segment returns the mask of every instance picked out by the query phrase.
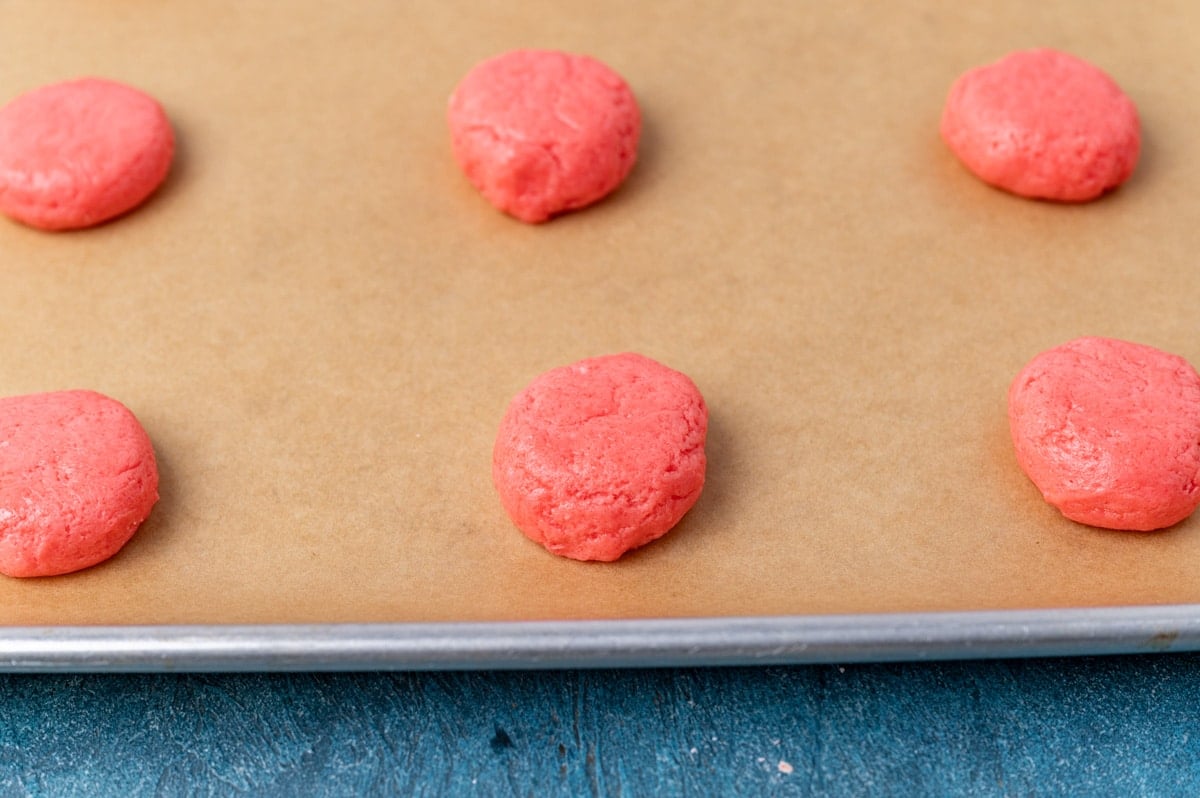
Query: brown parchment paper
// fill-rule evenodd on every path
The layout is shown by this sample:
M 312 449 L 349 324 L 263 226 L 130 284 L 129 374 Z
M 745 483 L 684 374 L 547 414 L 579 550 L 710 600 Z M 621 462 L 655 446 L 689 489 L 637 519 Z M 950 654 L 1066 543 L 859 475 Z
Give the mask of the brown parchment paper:
M 177 130 L 180 153 L 167 185 L 140 211 L 92 231 L 52 235 L 0 220 L 0 394 L 91 387 L 127 403 L 151 433 L 162 468 L 161 502 L 131 543 L 111 562 L 68 577 L 0 581 L 0 623 L 12 625 L 562 619 L 1051 607 L 1200 602 L 1200 520 L 1148 535 L 1075 526 L 1046 505 L 1016 466 L 1008 439 L 1004 394 L 1015 372 L 1035 353 L 1085 333 L 1150 343 L 1200 364 L 1200 6 L 1190 2 L 855 3 L 442 2 L 209 0 L 201 3 L 0 1 L 0 98 L 81 74 L 124 79 L 161 99 Z M 509 524 L 489 483 L 492 439 L 508 399 L 539 372 L 591 355 L 638 350 L 692 376 L 711 407 L 709 482 L 697 506 L 669 536 L 611 565 L 556 560 Z M 498 214 L 469 187 L 450 157 L 444 107 L 455 82 L 479 59 L 525 45 L 591 53 L 613 66 L 633 85 L 646 117 L 640 160 L 627 184 L 600 206 L 533 228 Z M 936 125 L 948 86 L 963 70 L 1031 45 L 1065 48 L 1107 69 L 1139 105 L 1146 136 L 1142 164 L 1127 186 L 1094 204 L 1068 206 L 1022 200 L 989 188 L 968 174 L 939 141 Z

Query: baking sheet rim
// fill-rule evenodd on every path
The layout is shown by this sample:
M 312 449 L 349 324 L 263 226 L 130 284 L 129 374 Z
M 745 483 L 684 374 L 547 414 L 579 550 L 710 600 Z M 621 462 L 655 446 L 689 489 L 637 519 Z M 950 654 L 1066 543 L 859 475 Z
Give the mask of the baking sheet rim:
M 1182 652 L 1200 650 L 1200 604 L 1115 607 L 833 615 L 604 620 L 334 624 L 0 627 L 0 673 L 89 672 L 223 672 L 534 669 L 784 665 Z

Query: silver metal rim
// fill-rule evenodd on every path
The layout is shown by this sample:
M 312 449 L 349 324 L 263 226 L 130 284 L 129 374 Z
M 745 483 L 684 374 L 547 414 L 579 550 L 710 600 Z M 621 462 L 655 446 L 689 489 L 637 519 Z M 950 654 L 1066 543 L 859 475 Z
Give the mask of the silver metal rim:
M 0 627 L 0 672 L 196 672 L 529 669 L 806 664 L 1145 653 L 1200 650 L 1200 604 L 1107 608 L 809 616 L 467 623 L 56 627 Z

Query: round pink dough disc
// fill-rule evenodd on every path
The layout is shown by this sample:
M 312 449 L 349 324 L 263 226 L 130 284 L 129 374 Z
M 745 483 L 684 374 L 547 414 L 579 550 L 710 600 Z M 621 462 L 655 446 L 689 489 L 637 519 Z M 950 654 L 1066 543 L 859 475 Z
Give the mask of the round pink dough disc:
M 1078 58 L 1052 49 L 1017 51 L 992 64 L 968 71 L 952 85 L 941 120 L 941 133 L 948 146 L 969 169 L 987 183 L 1021 196 L 1061 201 L 1088 201 L 1123 183 L 1132 174 L 1140 153 L 1140 125 L 1135 105 L 1105 72 Z
M 133 535 L 157 501 L 158 471 L 150 440 L 133 414 L 119 402 L 92 391 L 61 391 L 0 399 L 0 573 L 15 577 L 49 576 L 68 573 L 92 566 L 114 555 Z
M 704 483 L 706 460 L 707 407 L 690 378 L 641 355 L 627 353 L 589 359 L 542 374 L 513 399 L 500 425 L 493 453 L 493 479 L 503 506 L 519 530 L 554 554 L 578 560 L 610 561 L 667 533 L 697 501 Z
M 456 87 L 449 101 L 448 116 L 454 156 L 471 183 L 496 207 L 521 220 L 532 223 L 542 222 L 555 215 L 592 204 L 612 192 L 623 182 L 634 164 L 641 127 L 640 110 L 628 85 L 618 74 L 595 58 L 545 50 L 515 50 L 477 64 Z
M 1200 376 L 1184 359 L 1144 345 L 1111 339 L 1090 337 L 1077 339 L 1036 356 L 1016 377 L 1009 391 L 1010 428 L 1019 464 L 1048 501 L 1070 519 L 1084 524 L 1113 529 L 1146 531 L 1168 527 L 1188 517 L 1200 503 Z
M 174 152 L 174 135 L 164 111 L 154 99 L 135 89 L 116 82 L 89 78 L 45 86 L 22 95 L 0 109 L 0 211 L 25 224 L 47 230 L 76 229 L 95 225 L 125 213 L 144 201 L 165 180 Z

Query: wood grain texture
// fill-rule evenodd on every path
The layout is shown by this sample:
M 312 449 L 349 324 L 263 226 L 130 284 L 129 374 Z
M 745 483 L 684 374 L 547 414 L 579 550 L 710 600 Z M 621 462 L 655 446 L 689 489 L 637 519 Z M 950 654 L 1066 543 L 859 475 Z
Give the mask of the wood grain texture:
M 0 677 L 0 796 L 307 795 L 509 795 L 526 796 L 765 795 L 1196 795 L 1200 790 L 1199 655 L 749 669 L 318 675 Z

